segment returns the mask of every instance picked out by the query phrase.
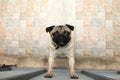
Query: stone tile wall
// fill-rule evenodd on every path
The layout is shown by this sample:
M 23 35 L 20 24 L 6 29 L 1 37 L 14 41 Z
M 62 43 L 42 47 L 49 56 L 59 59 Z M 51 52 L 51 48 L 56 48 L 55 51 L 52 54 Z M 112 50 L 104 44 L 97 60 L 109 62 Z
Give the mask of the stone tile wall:
M 78 54 L 80 49 L 81 53 L 82 51 L 82 55 L 87 55 L 104 56 L 120 56 L 120 42 L 119 38 L 120 30 L 120 20 L 120 4 L 119 6 L 120 1 L 118 0 L 76 0 L 76 15 L 77 27 L 76 31 L 77 35 L 76 40 L 77 46 L 76 44 L 77 52 Z
M 75 26 L 74 39 L 75 37 L 75 53 L 84 56 L 120 56 L 120 4 L 120 0 L 58 0 L 60 1 L 52 0 L 0 0 L 0 54 L 28 54 L 26 55 L 33 54 L 47 54 L 48 52 L 49 40 L 49 34 L 45 32 L 45 28 L 54 24 L 64 24 L 66 23 L 71 24 Z

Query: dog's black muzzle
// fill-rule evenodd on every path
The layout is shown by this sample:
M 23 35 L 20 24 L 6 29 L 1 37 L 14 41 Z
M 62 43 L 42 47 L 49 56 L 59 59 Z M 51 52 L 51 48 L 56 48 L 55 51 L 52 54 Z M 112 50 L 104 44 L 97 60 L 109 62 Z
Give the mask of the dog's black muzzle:
M 66 44 L 70 41 L 70 37 L 63 35 L 65 34 L 61 34 L 53 38 L 53 40 L 59 47 L 63 47 L 67 45 Z

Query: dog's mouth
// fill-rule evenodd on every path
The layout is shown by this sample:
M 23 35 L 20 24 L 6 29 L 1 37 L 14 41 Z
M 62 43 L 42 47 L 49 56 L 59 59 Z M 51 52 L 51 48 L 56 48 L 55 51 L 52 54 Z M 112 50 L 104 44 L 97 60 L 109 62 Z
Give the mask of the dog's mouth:
M 58 37 L 53 37 L 53 41 L 55 42 L 56 46 L 60 47 L 64 47 L 65 46 L 69 43 L 70 39 L 70 37 L 65 36 L 61 34 L 62 35 L 56 36 Z
M 66 45 L 65 42 L 59 42 L 58 46 L 59 45 L 61 47 L 65 46 Z

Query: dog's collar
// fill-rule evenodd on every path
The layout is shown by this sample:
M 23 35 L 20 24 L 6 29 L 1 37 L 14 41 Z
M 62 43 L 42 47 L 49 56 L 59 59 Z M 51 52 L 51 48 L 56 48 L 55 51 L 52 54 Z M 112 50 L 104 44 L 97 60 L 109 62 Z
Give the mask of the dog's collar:
M 56 43 L 52 42 L 52 44 L 55 46 L 55 49 L 58 49 L 61 48 L 61 47 L 56 44 Z M 69 45 L 70 41 L 64 46 L 65 49 Z M 63 48 L 63 47 L 62 48 Z
M 54 49 L 59 49 L 59 46 L 55 45 L 53 45 L 57 48 Z
M 52 42 L 52 43 L 55 47 L 55 49 L 59 49 L 59 47 L 56 43 Z

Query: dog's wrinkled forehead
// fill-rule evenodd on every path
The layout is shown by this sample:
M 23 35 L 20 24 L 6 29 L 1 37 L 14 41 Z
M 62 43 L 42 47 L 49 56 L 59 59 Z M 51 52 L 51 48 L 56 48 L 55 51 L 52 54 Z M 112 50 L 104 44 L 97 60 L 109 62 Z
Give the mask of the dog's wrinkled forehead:
M 51 34 L 55 32 L 63 33 L 65 31 L 72 33 L 70 32 L 74 30 L 74 26 L 67 24 L 64 25 L 60 25 L 56 26 L 54 25 L 46 28 L 46 32 L 49 32 Z
M 50 32 L 52 33 L 56 32 L 63 33 L 65 31 L 70 32 L 71 31 L 68 27 L 63 25 L 61 25 L 54 27 L 54 29 Z

